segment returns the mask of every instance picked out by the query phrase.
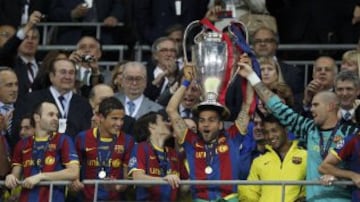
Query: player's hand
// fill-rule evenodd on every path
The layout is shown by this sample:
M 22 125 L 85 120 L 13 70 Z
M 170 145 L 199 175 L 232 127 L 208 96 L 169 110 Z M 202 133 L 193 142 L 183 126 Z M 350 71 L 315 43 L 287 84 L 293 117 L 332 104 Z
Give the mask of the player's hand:
M 84 184 L 82 182 L 81 183 L 79 179 L 73 181 L 72 182 L 69 186 L 70 190 L 76 192 L 77 192 L 83 189 L 84 188 Z
M 31 189 L 37 184 L 41 181 L 41 173 L 25 178 L 25 180 L 24 180 L 22 185 L 24 188 Z
M 180 180 L 178 176 L 173 174 L 169 174 L 171 175 L 167 175 L 162 179 L 168 182 L 172 188 L 173 189 L 175 189 L 179 187 Z
M 16 175 L 10 174 L 6 176 L 5 181 L 5 186 L 11 189 L 14 189 L 19 183 L 18 179 L 14 176 Z
M 183 70 L 184 74 L 184 78 L 189 81 L 193 80 L 194 79 L 196 75 L 195 74 L 195 65 L 191 63 L 186 63 L 188 64 L 184 64 Z
M 238 62 L 237 63 L 239 69 L 238 71 L 239 75 L 245 78 L 247 78 L 253 71 L 252 67 L 251 58 L 245 53 L 241 55 Z

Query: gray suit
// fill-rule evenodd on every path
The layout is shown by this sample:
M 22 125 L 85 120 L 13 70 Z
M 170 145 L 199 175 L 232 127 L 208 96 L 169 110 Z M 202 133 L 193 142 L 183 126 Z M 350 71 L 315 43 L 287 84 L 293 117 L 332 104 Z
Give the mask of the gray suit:
M 148 113 L 149 112 L 158 112 L 162 110 L 163 110 L 163 106 L 162 106 L 157 103 L 152 101 L 148 98 L 144 96 L 144 98 L 137 113 L 133 118 L 137 119 L 143 115 Z M 124 109 L 126 106 L 125 99 L 125 95 L 121 93 L 116 93 L 115 96 L 118 100 L 119 99 L 124 106 Z

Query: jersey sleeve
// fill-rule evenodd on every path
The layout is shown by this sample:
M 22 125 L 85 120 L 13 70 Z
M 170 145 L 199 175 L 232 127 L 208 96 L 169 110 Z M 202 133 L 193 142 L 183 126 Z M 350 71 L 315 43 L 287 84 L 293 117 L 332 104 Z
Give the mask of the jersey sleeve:
M 134 150 L 134 144 L 135 144 L 134 140 L 131 136 L 127 135 L 125 137 L 125 152 L 123 160 L 123 165 L 127 166 L 129 164 L 129 160 L 130 160 L 132 153 L 133 148 Z
M 60 136 L 64 136 L 61 138 L 64 138 L 63 142 L 61 146 L 61 154 L 62 164 L 67 165 L 74 163 L 79 164 L 79 160 L 78 155 L 76 151 L 75 147 L 72 141 L 69 136 L 63 134 Z
M 146 172 L 146 167 L 147 157 L 146 153 L 144 149 L 145 144 L 141 144 L 141 143 L 139 144 L 135 144 L 134 147 L 133 152 L 132 150 L 131 155 L 128 166 L 129 167 L 129 171 L 128 176 L 131 177 L 132 177 L 132 173 L 137 170 L 144 170 L 142 171 Z

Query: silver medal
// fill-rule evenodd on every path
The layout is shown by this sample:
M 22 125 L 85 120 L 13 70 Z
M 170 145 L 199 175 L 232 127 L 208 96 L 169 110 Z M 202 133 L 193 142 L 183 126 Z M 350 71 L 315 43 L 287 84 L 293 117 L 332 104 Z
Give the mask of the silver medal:
M 99 179 L 105 179 L 107 174 L 106 173 L 104 170 L 100 170 L 102 171 L 99 171 L 98 175 Z
M 213 171 L 213 169 L 209 166 L 208 165 L 205 169 L 205 173 L 207 174 L 211 174 Z

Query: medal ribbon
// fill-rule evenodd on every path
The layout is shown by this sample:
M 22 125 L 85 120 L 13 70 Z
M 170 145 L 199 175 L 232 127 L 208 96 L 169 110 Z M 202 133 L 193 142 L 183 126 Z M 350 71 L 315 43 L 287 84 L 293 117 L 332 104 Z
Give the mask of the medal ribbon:
M 336 131 L 339 129 L 340 123 L 339 121 L 338 121 L 335 127 L 332 131 L 330 136 L 326 143 L 325 149 L 324 146 L 324 138 L 322 132 L 320 132 L 320 139 L 319 144 L 320 150 L 320 154 L 323 159 L 327 156 L 329 148 L 330 148 L 331 144 L 331 142 L 333 142 L 335 135 Z
M 119 135 L 115 136 L 117 137 L 115 139 L 113 136 L 112 141 L 109 147 L 109 148 L 106 152 L 106 157 L 104 160 L 106 161 L 103 161 L 101 153 L 99 148 L 102 142 L 101 143 L 100 136 L 100 132 L 98 128 L 96 128 L 97 147 L 97 155 L 99 162 L 100 165 L 102 170 L 103 170 L 108 174 L 110 173 L 111 167 L 110 162 L 109 164 L 110 156 L 111 158 L 114 150 L 114 148 L 116 143 L 117 143 Z M 107 160 L 107 164 L 106 162 Z
M 207 144 L 205 144 L 206 161 L 206 165 L 207 167 L 209 166 L 210 168 L 213 162 L 215 154 L 216 156 L 217 141 L 218 141 L 217 138 L 215 143 Z

